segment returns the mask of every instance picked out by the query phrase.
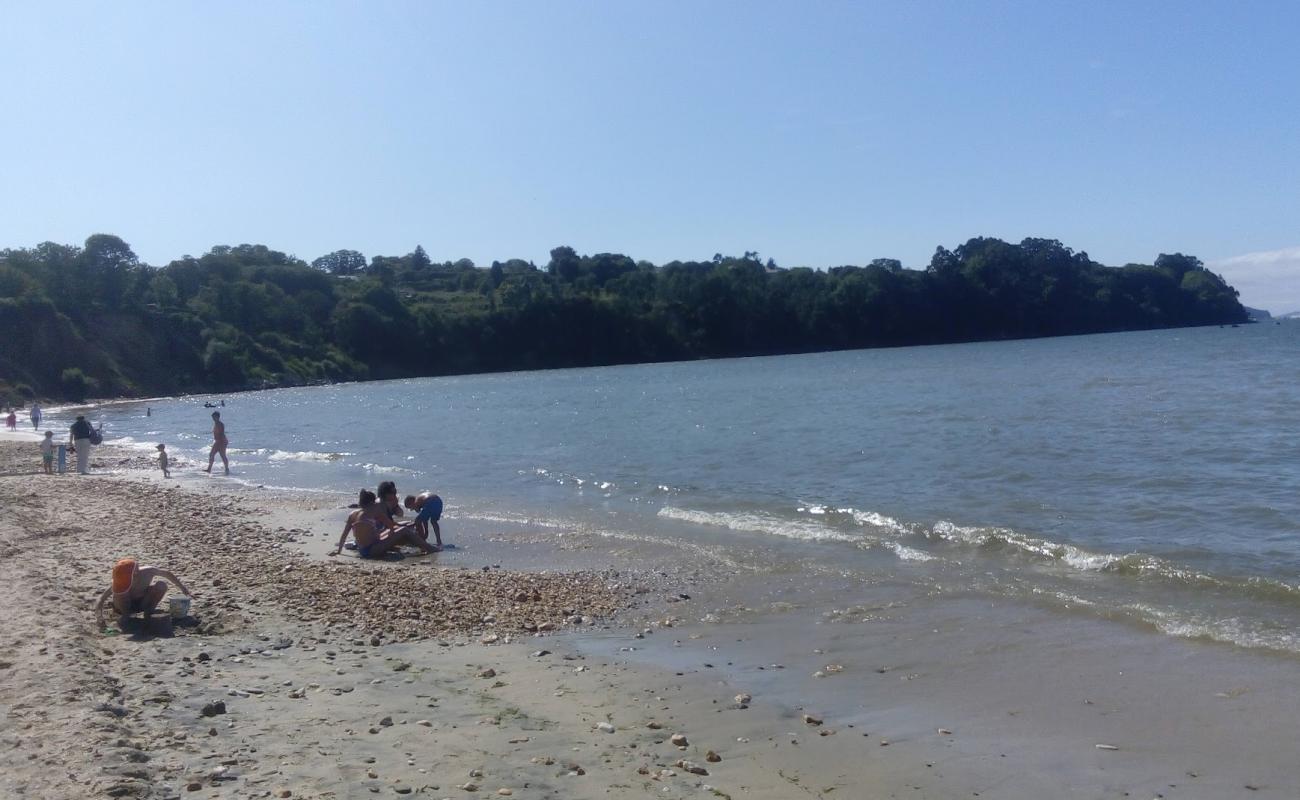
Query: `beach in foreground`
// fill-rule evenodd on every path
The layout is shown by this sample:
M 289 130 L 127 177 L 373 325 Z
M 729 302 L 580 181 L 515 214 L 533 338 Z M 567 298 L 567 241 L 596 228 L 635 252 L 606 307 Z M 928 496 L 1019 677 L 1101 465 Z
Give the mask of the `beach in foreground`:
M 1295 659 L 1163 637 L 1086 617 L 1064 619 L 1029 608 L 1001 608 L 978 596 L 872 604 L 870 587 L 851 608 L 805 593 L 797 606 L 781 605 L 782 586 L 799 575 L 748 579 L 701 555 L 678 571 L 623 549 L 574 552 L 571 569 L 556 568 L 544 542 L 501 543 L 481 564 L 473 551 L 371 565 L 319 554 L 338 534 L 340 497 L 271 493 L 214 480 L 203 488 L 161 481 L 137 451 L 102 448 L 92 477 L 34 475 L 34 443 L 0 441 L 0 583 L 8 611 L 0 628 L 0 797 L 432 797 L 605 798 L 615 797 L 1088 798 L 1296 798 L 1297 792 Z M 92 607 L 116 559 L 125 555 L 174 570 L 196 593 L 190 619 L 111 634 L 96 628 Z M 545 573 L 521 569 L 545 561 Z

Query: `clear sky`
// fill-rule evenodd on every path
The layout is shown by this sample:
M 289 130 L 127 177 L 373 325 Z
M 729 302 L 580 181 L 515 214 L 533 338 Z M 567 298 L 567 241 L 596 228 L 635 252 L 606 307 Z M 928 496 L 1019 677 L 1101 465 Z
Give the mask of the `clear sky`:
M 149 2 L 49 3 L 0 0 L 0 247 L 79 242 L 95 231 L 119 234 L 150 264 L 223 244 L 262 243 L 309 260 L 339 247 L 395 256 L 422 244 L 434 260 L 526 258 L 544 264 L 552 247 L 567 243 L 581 252 L 615 251 L 658 263 L 754 250 L 784 266 L 824 267 L 890 256 L 923 267 L 936 245 L 953 246 L 973 236 L 1054 238 L 1116 266 L 1177 250 L 1199 256 L 1241 289 L 1243 302 L 1279 313 L 1300 308 L 1300 2 L 712 2 Z

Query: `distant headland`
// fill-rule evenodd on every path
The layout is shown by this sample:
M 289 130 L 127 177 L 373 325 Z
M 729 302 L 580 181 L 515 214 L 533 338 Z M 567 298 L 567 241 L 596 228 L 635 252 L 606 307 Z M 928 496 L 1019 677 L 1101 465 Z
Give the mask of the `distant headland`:
M 468 260 L 434 263 L 421 246 L 405 256 L 365 256 L 343 249 L 308 262 L 261 245 L 216 246 L 198 258 L 187 256 L 160 267 L 143 264 L 120 237 L 96 233 L 79 246 L 45 243 L 0 251 L 0 403 L 21 403 L 33 397 L 65 399 L 220 391 L 340 381 L 633 363 L 1019 338 L 1247 322 L 1235 290 L 1191 255 L 1161 254 L 1149 265 L 1104 266 L 1055 240 L 1030 238 L 1015 244 L 980 236 L 950 250 L 939 246 L 925 267 L 911 270 L 890 257 L 822 270 L 782 267 L 754 252 L 657 265 L 612 252 L 582 256 L 569 246 L 553 248 L 545 266 L 514 258 L 482 268 Z

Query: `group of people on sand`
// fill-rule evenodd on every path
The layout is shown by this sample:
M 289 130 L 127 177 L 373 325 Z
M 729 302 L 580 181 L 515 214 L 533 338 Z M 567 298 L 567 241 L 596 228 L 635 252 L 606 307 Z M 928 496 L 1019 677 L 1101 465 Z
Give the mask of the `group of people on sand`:
M 355 539 L 358 556 L 367 559 L 378 558 L 404 544 L 416 547 L 426 554 L 442 550 L 441 533 L 439 523 L 444 504 L 439 496 L 427 491 L 417 495 L 408 495 L 399 503 L 395 482 L 385 481 L 379 484 L 377 492 L 361 489 L 356 509 L 349 514 L 336 548 L 328 554 L 333 557 L 342 552 L 350 533 Z M 399 524 L 394 518 L 405 517 L 404 509 L 416 512 L 413 520 Z M 430 528 L 434 535 L 434 544 L 428 543 Z

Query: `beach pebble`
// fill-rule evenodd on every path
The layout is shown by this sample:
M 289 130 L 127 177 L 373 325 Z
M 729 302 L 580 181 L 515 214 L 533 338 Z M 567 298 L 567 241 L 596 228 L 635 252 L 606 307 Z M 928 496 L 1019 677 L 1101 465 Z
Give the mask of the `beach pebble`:
M 417 720 L 416 724 L 420 726 L 427 727 L 432 727 L 432 722 L 426 719 Z
M 737 705 L 746 706 L 752 701 L 752 696 L 746 692 L 735 695 L 734 700 Z
M 292 791 L 286 788 L 281 788 L 273 791 L 273 796 L 280 798 L 288 798 L 292 796 Z
M 705 757 L 706 761 L 712 763 L 716 763 L 722 760 L 721 756 L 712 750 L 708 750 Z
M 496 791 L 499 796 L 509 796 L 513 795 L 512 789 L 506 788 L 501 788 Z
M 474 792 L 478 790 L 478 786 L 472 782 L 468 782 L 457 787 L 468 792 Z
M 823 719 L 819 717 L 809 714 L 804 714 L 802 717 L 803 722 L 809 725 L 818 726 L 823 724 Z
M 1096 744 L 1095 748 L 1099 750 L 1116 751 L 1120 749 L 1119 747 L 1113 745 L 1107 744 Z
M 477 677 L 487 679 L 496 677 L 496 673 L 497 674 L 493 668 L 485 668 L 477 673 Z
M 601 722 L 595 727 L 602 732 L 607 733 L 614 733 L 616 729 L 615 730 L 615 726 L 608 722 Z
M 191 782 L 186 785 L 187 791 L 200 791 L 203 787 L 202 783 L 196 782 Z
M 481 643 L 486 644 L 492 644 L 498 642 L 500 637 L 496 634 L 487 634 L 480 639 Z
M 653 721 L 646 723 L 646 728 L 653 730 L 659 730 L 663 727 L 661 723 Z
M 475 768 L 470 770 L 468 774 L 470 778 L 479 778 L 483 777 L 483 770 Z
M 391 716 L 386 716 L 380 720 L 378 724 L 384 727 L 389 727 L 393 725 L 393 721 Z
M 226 706 L 223 700 L 222 701 L 210 702 L 204 705 L 201 711 L 201 715 L 205 717 L 210 717 L 227 713 Z
M 688 740 L 686 736 L 682 734 L 675 734 L 670 737 L 671 744 L 678 747 L 684 747 L 688 745 Z
M 675 763 L 677 767 L 687 772 L 697 775 L 706 776 L 709 774 L 706 768 L 693 762 L 685 760 L 680 760 Z
M 944 728 L 938 728 L 937 730 L 938 734 L 943 735 L 952 735 L 952 731 Z

